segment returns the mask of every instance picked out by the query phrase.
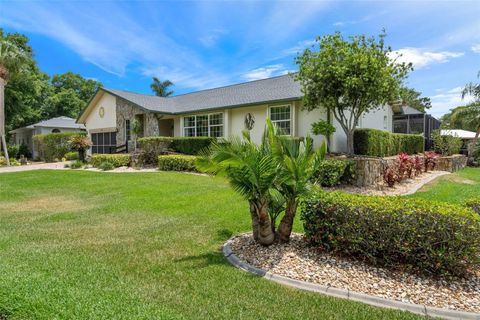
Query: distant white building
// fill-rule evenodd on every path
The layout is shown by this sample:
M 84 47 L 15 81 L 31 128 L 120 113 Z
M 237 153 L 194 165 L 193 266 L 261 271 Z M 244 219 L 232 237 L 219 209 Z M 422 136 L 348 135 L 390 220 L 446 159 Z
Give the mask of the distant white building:
M 458 137 L 465 140 L 469 140 L 474 139 L 476 134 L 475 132 L 459 129 L 444 129 L 446 130 L 441 130 L 441 134 L 442 136 L 446 135 L 450 135 Z
M 39 134 L 44 134 L 66 132 L 78 132 L 87 130 L 83 124 L 77 124 L 75 119 L 70 118 L 62 116 L 43 121 L 24 127 L 20 128 L 10 131 L 10 134 L 12 134 L 11 142 L 16 145 L 26 145 L 32 154 L 34 158 L 37 156 L 32 137 Z

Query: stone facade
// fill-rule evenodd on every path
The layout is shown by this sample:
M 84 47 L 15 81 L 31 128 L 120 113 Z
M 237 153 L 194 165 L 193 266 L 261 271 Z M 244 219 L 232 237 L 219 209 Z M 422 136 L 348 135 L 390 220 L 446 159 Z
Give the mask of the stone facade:
M 117 115 L 116 119 L 117 137 L 117 146 L 124 145 L 126 141 L 125 130 L 125 120 L 131 120 L 131 125 L 136 116 L 143 115 L 144 129 L 143 136 L 159 136 L 159 126 L 157 118 L 155 114 L 151 112 L 147 112 L 124 99 L 117 97 L 116 101 L 116 111 Z M 129 146 L 129 150 L 133 150 L 133 141 L 130 141 Z M 132 136 L 133 139 L 133 133 Z
M 385 166 L 398 166 L 399 162 L 398 157 L 394 156 L 392 157 L 381 158 L 365 157 L 357 157 L 353 159 L 356 163 L 356 167 L 355 180 L 354 184 L 359 187 L 376 186 L 383 182 L 383 173 Z M 435 170 L 453 172 L 463 169 L 467 163 L 467 158 L 463 155 L 454 155 L 452 156 L 443 156 L 438 159 Z M 418 155 L 422 158 L 423 158 L 423 155 Z

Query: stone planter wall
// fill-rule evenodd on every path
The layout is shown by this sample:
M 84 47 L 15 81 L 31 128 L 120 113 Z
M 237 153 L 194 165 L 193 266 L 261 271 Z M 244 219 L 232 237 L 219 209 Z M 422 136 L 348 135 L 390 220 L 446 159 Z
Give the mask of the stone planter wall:
M 359 187 L 377 186 L 383 182 L 383 174 L 385 166 L 398 166 L 398 157 L 393 157 L 380 158 L 368 157 L 357 157 L 353 159 L 356 163 L 356 171 L 354 184 Z M 455 172 L 464 168 L 467 163 L 467 158 L 463 155 L 455 155 L 451 156 L 439 157 L 435 170 Z M 423 158 L 423 155 L 418 155 L 422 158 Z

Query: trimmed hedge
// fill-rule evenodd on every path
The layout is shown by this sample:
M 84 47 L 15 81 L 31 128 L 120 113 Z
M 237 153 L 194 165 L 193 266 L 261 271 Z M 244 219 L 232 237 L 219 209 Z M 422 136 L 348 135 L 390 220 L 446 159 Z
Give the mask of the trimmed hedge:
M 327 160 L 323 160 L 318 167 L 318 171 L 314 173 L 314 178 L 317 183 L 325 187 L 332 187 L 339 184 L 347 167 L 347 162 L 343 160 L 329 159 Z
M 129 166 L 131 161 L 131 156 L 128 154 L 95 154 L 91 156 L 90 161 L 91 165 L 95 167 L 99 167 L 102 163 L 107 162 L 111 163 L 114 167 L 116 167 Z
M 437 273 L 461 273 L 471 267 L 480 265 L 480 217 L 468 208 L 444 203 L 399 197 L 382 197 L 353 195 L 337 192 L 325 192 L 319 191 L 304 201 L 301 214 L 306 237 L 310 243 L 329 251 L 363 258 L 376 265 L 397 266 L 410 266 L 422 271 Z
M 154 164 L 158 161 L 158 156 L 167 153 L 172 146 L 173 137 L 154 136 L 152 137 L 144 137 L 137 140 L 138 145 L 143 151 L 143 156 L 142 161 L 147 164 Z
M 47 162 L 52 162 L 56 160 L 59 160 L 64 157 L 65 154 L 72 151 L 69 142 L 71 137 L 78 135 L 86 135 L 86 133 L 72 132 L 67 132 L 65 133 L 54 133 L 42 135 L 34 135 L 33 138 L 39 158 Z
M 198 172 L 197 167 L 196 169 L 195 163 L 198 157 L 189 155 L 160 155 L 158 158 L 158 162 L 159 170 L 166 171 L 193 171 Z
M 211 143 L 215 140 L 215 138 L 205 137 L 177 137 L 173 139 L 172 144 L 172 148 L 177 152 L 190 155 L 197 155 L 201 150 L 209 147 Z
M 67 152 L 64 156 L 65 159 L 70 161 L 73 160 L 77 160 L 79 159 L 79 155 L 78 151 L 70 151 L 72 152 Z
M 393 156 L 404 152 L 410 154 L 415 154 L 424 152 L 424 138 L 420 135 L 391 133 L 386 131 L 374 129 L 356 129 L 354 132 L 354 153 L 358 155 L 374 156 L 378 157 Z

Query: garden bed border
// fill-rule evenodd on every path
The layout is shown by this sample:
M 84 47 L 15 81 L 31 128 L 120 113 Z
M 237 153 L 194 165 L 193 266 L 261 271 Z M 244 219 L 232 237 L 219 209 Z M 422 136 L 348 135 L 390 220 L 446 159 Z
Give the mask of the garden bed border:
M 302 290 L 320 293 L 326 295 L 355 301 L 378 307 L 407 311 L 429 317 L 436 317 L 444 319 L 448 319 L 457 320 L 461 319 L 470 320 L 480 320 L 480 314 L 476 313 L 439 308 L 387 299 L 380 297 L 357 292 L 346 289 L 337 288 L 308 282 L 294 279 L 274 274 L 262 269 L 257 268 L 241 260 L 232 252 L 230 244 L 236 235 L 225 242 L 222 249 L 223 254 L 227 261 L 237 268 L 274 282 Z

